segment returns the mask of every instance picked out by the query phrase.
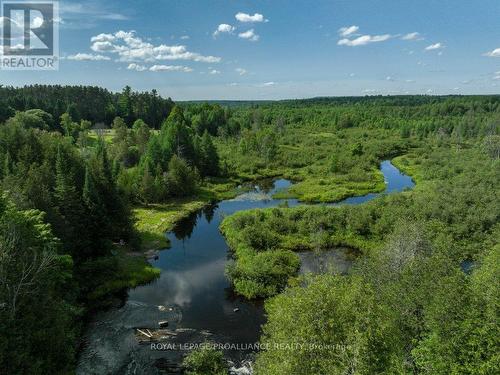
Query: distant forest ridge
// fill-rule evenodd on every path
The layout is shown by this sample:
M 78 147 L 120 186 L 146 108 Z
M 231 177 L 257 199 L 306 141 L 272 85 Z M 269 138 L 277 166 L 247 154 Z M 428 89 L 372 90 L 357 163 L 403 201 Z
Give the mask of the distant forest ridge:
M 24 111 L 32 109 L 41 109 L 52 115 L 54 119 L 59 119 L 62 114 L 69 113 L 74 121 L 78 122 L 82 119 L 89 120 L 94 124 L 101 123 L 110 125 L 116 116 L 121 116 L 130 127 L 136 119 L 142 119 L 152 128 L 159 129 L 175 104 L 171 98 L 164 98 L 154 89 L 149 92 L 135 92 L 127 85 L 120 93 L 112 92 L 104 88 L 92 86 L 34 85 L 20 87 L 0 86 L 0 123 L 13 115 L 15 111 Z M 276 105 L 297 106 L 325 104 L 346 105 L 397 106 L 415 106 L 451 102 L 455 106 L 461 101 L 470 105 L 471 102 L 478 101 L 478 107 L 498 107 L 500 103 L 500 95 L 446 95 L 442 96 L 414 95 L 382 96 L 371 96 L 317 97 L 305 99 L 265 100 L 208 100 L 178 101 L 182 106 L 196 105 L 202 103 L 216 104 L 230 108 L 263 106 Z
M 411 105 L 415 106 L 427 104 L 441 103 L 450 100 L 462 99 L 469 100 L 479 99 L 489 101 L 492 103 L 500 103 L 500 94 L 496 95 L 403 95 L 394 95 L 346 96 L 337 96 L 317 97 L 298 99 L 264 100 L 200 100 L 176 101 L 180 104 L 198 104 L 202 103 L 217 104 L 229 107 L 245 107 L 270 104 L 295 104 L 306 105 L 327 104 L 344 105 L 361 104 L 401 106 L 406 106 Z
M 74 121 L 78 122 L 82 119 L 89 120 L 94 124 L 99 123 L 110 125 L 116 116 L 122 117 L 129 126 L 137 119 L 142 119 L 153 128 L 159 128 L 174 106 L 174 102 L 169 98 L 162 98 L 155 89 L 150 92 L 133 92 L 129 86 L 125 87 L 121 93 L 113 93 L 106 89 L 94 86 L 31 85 L 18 88 L 12 87 L 0 87 L 0 123 L 12 116 L 15 111 L 24 111 L 32 109 L 41 109 L 52 115 L 54 119 L 59 119 L 62 114 L 69 113 Z

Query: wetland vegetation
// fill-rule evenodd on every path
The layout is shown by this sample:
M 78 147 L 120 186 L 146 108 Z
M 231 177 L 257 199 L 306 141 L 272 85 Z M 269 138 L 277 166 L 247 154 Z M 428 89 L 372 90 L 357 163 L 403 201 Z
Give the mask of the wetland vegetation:
M 148 288 L 168 288 L 184 270 L 170 271 L 168 261 L 176 261 L 177 253 L 151 264 L 145 260 L 145 251 L 169 247 L 169 242 L 189 240 L 193 230 L 166 237 L 178 223 L 203 209 L 207 224 L 218 223 L 234 258 L 226 268 L 226 244 L 214 242 L 218 262 L 188 277 L 198 280 L 211 275 L 220 292 L 221 309 L 242 300 L 241 311 L 260 328 L 262 310 L 245 299 L 265 298 L 266 320 L 260 342 L 268 348 L 256 354 L 256 374 L 341 374 L 346 373 L 491 374 L 498 370 L 498 276 L 499 272 L 500 100 L 499 96 L 411 96 L 315 99 L 230 105 L 173 102 L 155 93 L 134 93 L 128 87 L 118 94 L 94 87 L 33 86 L 22 88 L 0 87 L 0 246 L 0 367 L 10 374 L 73 373 L 86 324 L 96 312 L 114 305 L 126 290 L 156 279 Z M 299 274 L 300 260 L 296 251 L 327 251 L 343 245 L 361 252 L 348 273 Z M 333 204 L 347 198 L 385 191 L 387 182 L 378 166 L 387 159 L 416 182 L 414 189 L 394 194 L 381 194 L 363 205 Z M 231 201 L 250 181 L 288 179 L 293 184 L 272 191 L 275 201 L 249 205 Z M 191 354 L 185 362 L 192 372 L 204 368 L 203 359 L 214 362 L 215 373 L 225 371 L 219 353 L 211 351 Z M 186 307 L 186 319 L 194 325 L 202 323 L 197 312 Z M 162 290 L 136 289 L 129 293 L 137 297 Z M 208 296 L 201 289 L 189 296 L 205 303 Z M 222 200 L 220 217 L 206 207 Z M 236 331 L 242 320 L 227 321 L 228 330 Z M 302 344 L 291 349 L 276 348 L 278 343 Z M 259 336 L 258 327 L 244 337 Z M 204 242 L 202 231 L 192 239 Z M 222 280 L 225 268 L 230 282 Z

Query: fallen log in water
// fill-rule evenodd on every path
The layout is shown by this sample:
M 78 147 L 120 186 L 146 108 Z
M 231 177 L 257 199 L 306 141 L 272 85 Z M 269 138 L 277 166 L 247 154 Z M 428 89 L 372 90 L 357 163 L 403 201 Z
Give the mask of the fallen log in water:
M 169 339 L 173 337 L 177 336 L 177 333 L 173 331 L 165 329 L 161 329 L 153 330 L 141 328 L 136 328 L 135 336 L 137 341 L 140 343 L 144 343 L 155 342 Z

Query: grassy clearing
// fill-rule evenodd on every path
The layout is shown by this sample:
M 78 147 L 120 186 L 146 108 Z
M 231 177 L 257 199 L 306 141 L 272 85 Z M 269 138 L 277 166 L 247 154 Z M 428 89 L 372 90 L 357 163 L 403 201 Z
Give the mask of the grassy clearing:
M 88 136 L 93 145 L 99 138 L 100 137 L 102 137 L 107 144 L 111 144 L 113 143 L 113 139 L 115 135 L 115 131 L 112 129 L 109 129 L 98 132 L 94 130 L 90 131 L 89 130 Z
M 136 221 L 135 226 L 140 236 L 141 242 L 141 250 L 143 251 L 163 249 L 168 248 L 170 244 L 164 233 L 172 230 L 177 222 L 189 216 L 190 214 L 199 210 L 206 206 L 208 201 L 200 198 L 185 198 L 183 199 L 175 200 L 168 203 L 160 204 L 154 204 L 134 208 L 133 211 Z
M 140 285 L 146 284 L 159 277 L 161 270 L 151 266 L 141 254 L 133 253 L 126 248 L 116 246 L 113 252 L 114 255 L 100 260 L 98 264 L 93 265 L 107 271 L 106 275 L 96 288 L 88 295 L 89 300 L 95 302 L 99 306 L 105 305 L 111 303 L 112 299 L 106 297 L 118 294 L 128 288 L 134 288 Z
M 321 177 L 315 176 L 303 176 L 304 180 L 297 182 L 288 189 L 277 193 L 273 197 L 279 199 L 296 198 L 304 202 L 336 202 L 352 196 L 358 196 L 376 192 L 381 192 L 385 190 L 385 185 L 383 175 L 378 169 L 371 172 L 367 172 L 367 181 L 354 181 L 349 178 L 349 175 L 338 175 Z

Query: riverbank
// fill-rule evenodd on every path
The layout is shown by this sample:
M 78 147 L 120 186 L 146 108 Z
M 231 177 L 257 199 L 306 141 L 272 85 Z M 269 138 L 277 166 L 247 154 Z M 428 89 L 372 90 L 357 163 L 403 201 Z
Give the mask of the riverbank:
M 149 222 L 152 228 L 158 231 L 170 226 L 173 231 L 166 234 L 171 246 L 169 250 L 159 252 L 157 259 L 151 259 L 151 265 L 163 271 L 155 282 L 129 290 L 127 304 L 117 312 L 110 312 L 96 319 L 89 334 L 98 358 L 106 358 L 108 353 L 98 349 L 104 344 L 120 347 L 118 355 L 121 359 L 108 360 L 106 371 L 117 374 L 113 369 L 127 365 L 130 348 L 121 347 L 122 338 L 109 338 L 98 331 L 102 321 L 131 338 L 135 334 L 133 328 L 155 328 L 163 317 L 158 316 L 162 310 L 158 306 L 178 307 L 180 319 L 169 323 L 169 329 L 191 329 L 194 333 L 209 332 L 215 342 L 253 344 L 259 341 L 265 318 L 262 301 L 249 300 L 235 294 L 231 283 L 225 275 L 230 249 L 220 230 L 224 218 L 231 219 L 250 212 L 270 214 L 276 210 L 286 214 L 309 207 L 278 209 L 284 201 L 271 198 L 278 191 L 290 186 L 290 181 L 278 180 L 272 183 L 265 181 L 257 187 L 252 184 L 253 190 L 234 199 L 222 200 L 215 205 L 207 206 L 188 215 L 174 215 L 177 209 L 186 213 L 197 206 L 192 200 L 181 201 L 163 210 L 155 206 L 156 213 L 141 211 L 141 222 L 145 225 Z M 272 295 L 280 291 L 279 286 L 289 281 L 290 275 L 295 275 L 300 263 L 297 254 L 291 251 L 302 245 L 309 250 L 311 241 L 321 241 L 321 235 L 314 239 L 300 232 L 297 242 L 287 244 L 288 249 L 277 251 L 262 251 L 263 262 L 250 264 L 253 274 L 276 277 L 268 283 L 269 279 L 265 279 L 266 295 Z M 387 181 L 386 189 L 394 187 L 392 183 L 397 171 L 389 162 L 383 162 L 381 168 Z M 134 358 L 141 355 L 145 361 L 140 365 L 149 368 L 155 365 L 146 359 L 152 355 L 147 348 L 134 344 Z M 226 351 L 225 356 L 236 363 L 243 363 L 253 351 L 247 351 Z M 259 227 L 256 233 L 245 231 L 245 239 L 258 239 L 270 231 Z M 136 316 L 145 309 L 150 312 L 137 323 L 130 325 L 127 317 Z M 348 242 L 357 248 L 362 246 L 346 236 L 339 244 Z M 288 225 L 288 219 L 279 217 L 273 223 Z M 93 356 L 84 364 L 89 367 L 96 366 Z M 315 214 L 304 219 L 303 223 L 314 223 Z M 320 206 L 312 206 L 318 209 L 338 212 L 342 211 Z M 288 202 L 290 207 L 298 206 L 299 202 L 291 198 Z M 357 199 L 369 200 L 377 194 L 370 194 Z M 163 218 L 163 226 L 154 226 L 159 218 Z M 285 266 L 283 259 L 292 261 Z M 274 231 L 275 227 L 270 224 L 268 229 Z M 164 353 L 154 353 L 161 357 Z M 178 221 L 182 217 L 187 220 Z
M 220 228 L 234 254 L 235 262 L 227 267 L 227 273 L 237 292 L 247 298 L 267 298 L 280 292 L 297 273 L 300 265 L 299 257 L 295 252 L 316 250 L 321 251 L 339 247 L 349 247 L 365 253 L 381 247 L 383 238 L 379 236 L 368 237 L 363 229 L 365 223 L 354 220 L 357 210 L 350 205 L 363 203 L 374 199 L 378 194 L 370 193 L 363 196 L 351 197 L 336 204 L 345 204 L 340 209 L 334 210 L 324 205 L 305 205 L 291 209 L 270 208 L 238 212 L 224 219 Z M 380 174 L 383 175 L 385 193 L 399 192 L 414 186 L 412 179 L 402 173 L 387 160 L 380 164 Z

